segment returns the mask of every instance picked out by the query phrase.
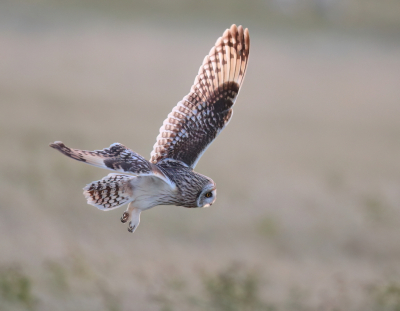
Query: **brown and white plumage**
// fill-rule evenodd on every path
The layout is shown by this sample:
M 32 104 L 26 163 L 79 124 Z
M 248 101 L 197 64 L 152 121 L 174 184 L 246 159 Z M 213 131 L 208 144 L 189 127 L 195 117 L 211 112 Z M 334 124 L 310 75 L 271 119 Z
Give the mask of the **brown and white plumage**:
M 85 150 L 73 149 L 66 146 L 61 141 L 57 141 L 49 145 L 51 147 L 58 150 L 65 155 L 73 159 L 95 166 L 102 168 L 135 175 L 146 176 L 154 176 L 162 179 L 166 182 L 169 182 L 169 180 L 158 167 L 151 163 L 135 152 L 129 149 L 123 145 L 118 143 L 114 143 L 108 148 L 101 150 L 89 151 Z
M 115 143 L 103 150 L 89 151 L 68 148 L 61 141 L 49 145 L 65 155 L 76 160 L 99 167 L 117 171 L 125 174 L 112 173 L 100 180 L 91 183 L 84 188 L 84 194 L 89 204 L 93 205 L 103 210 L 111 210 L 129 202 L 128 208 L 121 218 L 122 223 L 130 220 L 128 230 L 132 233 L 140 223 L 140 212 L 157 205 L 175 205 L 189 207 L 206 207 L 212 205 L 216 198 L 216 185 L 210 178 L 193 171 L 202 154 L 228 123 L 232 116 L 232 108 L 236 100 L 246 72 L 249 54 L 250 42 L 248 30 L 232 25 L 217 41 L 201 65 L 190 91 L 173 109 L 161 127 L 149 161 L 121 144 Z
M 133 194 L 133 187 L 130 181 L 134 178 L 134 176 L 111 173 L 110 174 L 98 181 L 93 182 L 87 185 L 84 189 L 84 194 L 89 204 L 93 205 L 100 209 L 105 210 L 109 210 L 114 209 L 129 202 Z
M 156 163 L 165 158 L 170 158 L 184 162 L 190 167 L 194 168 L 202 154 L 228 123 L 232 115 L 232 109 L 240 89 L 246 71 L 249 53 L 250 43 L 248 30 L 243 30 L 242 26 L 232 25 L 230 29 L 226 30 L 222 37 L 218 38 L 215 45 L 204 59 L 189 93 L 173 109 L 163 123 L 151 154 L 151 162 Z

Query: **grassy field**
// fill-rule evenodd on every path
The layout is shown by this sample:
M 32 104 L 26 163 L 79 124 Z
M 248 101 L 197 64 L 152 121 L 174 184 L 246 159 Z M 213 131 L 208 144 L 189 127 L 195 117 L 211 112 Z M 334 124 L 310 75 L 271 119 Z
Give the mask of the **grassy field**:
M 10 4 L 0 14 L 0 139 L 2 148 L 0 167 L 0 310 L 155 310 L 170 311 L 174 310 L 393 311 L 400 309 L 400 39 L 384 26 L 375 28 L 332 28 L 326 24 L 296 27 L 269 26 L 260 19 L 252 20 L 251 15 L 231 20 L 226 16 L 212 23 L 201 25 L 201 14 L 196 15 L 195 22 L 125 17 L 115 13 L 111 18 L 101 10 L 94 14 L 83 8 L 43 5 L 37 8 L 20 1 L 18 5 Z M 187 209 L 180 207 L 160 206 L 143 213 L 140 226 L 132 236 L 119 221 L 124 208 L 104 213 L 86 204 L 81 190 L 87 183 L 104 177 L 108 172 L 70 160 L 48 147 L 49 142 L 60 140 L 72 147 L 91 150 L 107 147 L 114 142 L 123 143 L 147 158 L 163 120 L 175 104 L 188 92 L 203 58 L 220 35 L 232 23 L 242 23 L 249 28 L 252 42 L 249 69 L 230 124 L 203 156 L 195 170 L 213 178 L 218 187 L 218 199 L 210 209 Z

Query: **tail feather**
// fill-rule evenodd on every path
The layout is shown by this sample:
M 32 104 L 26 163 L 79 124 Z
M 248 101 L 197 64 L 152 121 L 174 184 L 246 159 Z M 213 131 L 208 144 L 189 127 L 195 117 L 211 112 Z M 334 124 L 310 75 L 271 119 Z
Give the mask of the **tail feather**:
M 86 198 L 88 203 L 102 210 L 111 210 L 119 207 L 133 200 L 133 187 L 130 180 L 137 177 L 133 176 L 112 173 L 98 181 L 94 181 L 86 186 L 83 193 Z

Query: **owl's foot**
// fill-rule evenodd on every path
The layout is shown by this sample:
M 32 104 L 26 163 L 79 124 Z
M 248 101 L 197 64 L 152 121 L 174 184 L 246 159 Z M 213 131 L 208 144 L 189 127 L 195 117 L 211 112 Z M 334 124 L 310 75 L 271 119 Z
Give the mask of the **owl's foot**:
M 132 233 L 136 230 L 140 222 L 140 216 L 141 210 L 133 206 L 133 202 L 131 202 L 128 206 L 127 210 L 124 212 L 121 218 L 121 222 L 124 223 L 128 222 L 129 220 L 128 231 Z
M 129 223 L 128 230 L 131 234 L 132 233 L 134 232 L 137 226 L 137 225 L 132 223 L 132 221 Z
M 125 211 L 122 216 L 121 218 L 121 222 L 124 223 L 126 223 L 128 220 L 130 216 L 129 212 Z

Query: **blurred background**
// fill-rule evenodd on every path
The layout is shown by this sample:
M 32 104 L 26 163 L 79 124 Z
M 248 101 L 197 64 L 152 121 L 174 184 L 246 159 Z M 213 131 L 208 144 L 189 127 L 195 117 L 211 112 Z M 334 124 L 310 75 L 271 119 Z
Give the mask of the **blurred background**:
M 162 310 L 275 310 L 279 311 L 400 310 L 400 2 L 396 0 L 294 0 L 213 1 L 175 0 L 169 1 L 1 0 L 0 7 L 0 139 L 2 148 L 0 166 L 0 310 Z M 218 199 L 210 209 L 189 209 L 171 206 L 159 206 L 143 213 L 138 231 L 131 235 L 119 220 L 125 208 L 104 213 L 87 204 L 81 190 L 87 183 L 100 179 L 110 172 L 72 161 L 47 146 L 59 139 L 71 147 L 89 150 L 102 149 L 115 142 L 120 142 L 148 158 L 161 124 L 174 105 L 188 93 L 201 62 L 220 35 L 233 23 L 249 28 L 251 39 L 250 63 L 232 121 L 200 160 L 195 170 L 211 177 L 218 185 Z

